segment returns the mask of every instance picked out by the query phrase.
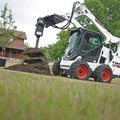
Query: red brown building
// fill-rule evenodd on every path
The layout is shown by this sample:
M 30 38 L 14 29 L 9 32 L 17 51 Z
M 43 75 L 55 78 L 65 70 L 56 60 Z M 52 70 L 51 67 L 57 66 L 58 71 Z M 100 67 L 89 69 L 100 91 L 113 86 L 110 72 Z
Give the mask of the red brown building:
M 11 37 L 11 42 L 10 43 L 7 47 L 5 53 L 5 57 L 11 58 L 22 59 L 23 57 L 23 53 L 25 49 L 24 46 L 24 40 L 26 40 L 27 39 L 26 34 L 25 32 L 18 31 L 14 31 L 14 35 L 15 39 L 14 41 Z M 2 56 L 2 46 L 0 46 L 0 56 Z M 3 37 L 1 33 L 0 31 L 0 37 Z

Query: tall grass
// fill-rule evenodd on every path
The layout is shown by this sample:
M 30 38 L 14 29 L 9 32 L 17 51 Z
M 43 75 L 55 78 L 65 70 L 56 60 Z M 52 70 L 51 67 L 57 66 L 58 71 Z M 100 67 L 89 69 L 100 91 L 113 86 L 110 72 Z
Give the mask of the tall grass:
M 91 81 L 85 81 L 73 80 L 69 78 L 58 77 L 50 76 L 39 75 L 26 73 L 9 71 L 5 70 L 0 70 L 0 120 L 119 120 L 120 118 L 120 80 L 118 79 L 113 80 L 111 84 L 107 84 L 99 83 Z

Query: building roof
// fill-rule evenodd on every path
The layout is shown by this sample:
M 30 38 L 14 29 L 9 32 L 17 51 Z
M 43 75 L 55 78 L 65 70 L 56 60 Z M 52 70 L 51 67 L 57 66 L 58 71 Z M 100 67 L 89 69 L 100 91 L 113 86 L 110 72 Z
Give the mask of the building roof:
M 20 31 L 14 30 L 13 32 L 13 36 L 17 38 L 23 39 L 27 39 L 26 33 L 22 31 Z M 2 31 L 0 28 L 0 35 L 2 35 L 3 28 Z
M 12 46 L 8 46 L 7 48 L 20 50 L 25 50 L 25 48 L 23 47 L 18 47 Z
M 21 31 L 14 31 L 14 36 L 18 38 L 25 39 L 27 39 L 26 33 Z

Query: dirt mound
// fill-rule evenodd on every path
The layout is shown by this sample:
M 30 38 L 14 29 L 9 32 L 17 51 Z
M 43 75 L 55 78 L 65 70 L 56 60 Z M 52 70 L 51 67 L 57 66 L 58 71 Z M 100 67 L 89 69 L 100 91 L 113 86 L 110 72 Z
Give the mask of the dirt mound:
M 34 73 L 47 75 L 51 75 L 50 71 L 49 66 L 48 66 L 44 64 L 38 63 L 34 63 L 36 64 L 18 64 L 11 66 L 10 66 L 7 68 L 6 69 L 12 70 L 25 72 Z
M 44 54 L 42 49 L 32 48 L 27 49 L 24 53 L 25 57 L 26 56 L 28 57 L 24 59 L 22 64 L 18 64 L 16 65 L 10 66 L 7 68 L 6 69 L 18 71 L 33 73 L 48 75 L 51 75 L 50 69 L 48 64 L 46 56 Z
M 24 53 L 24 55 L 26 55 L 30 57 L 31 58 L 40 57 L 44 57 L 45 60 L 47 60 L 46 56 L 45 55 L 43 50 L 42 49 L 34 48 L 28 48 Z
M 25 50 L 24 54 L 31 53 L 39 53 L 44 54 L 44 50 L 43 49 L 35 48 L 29 48 Z

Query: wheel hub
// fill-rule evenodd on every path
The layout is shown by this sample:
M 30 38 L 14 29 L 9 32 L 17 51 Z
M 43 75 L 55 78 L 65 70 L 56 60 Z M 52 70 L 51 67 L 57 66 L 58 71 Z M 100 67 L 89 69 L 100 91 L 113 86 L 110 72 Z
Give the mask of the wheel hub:
M 109 70 L 106 69 L 102 71 L 101 77 L 103 81 L 108 81 L 109 80 L 111 75 Z
M 80 78 L 81 79 L 86 77 L 88 73 L 88 70 L 86 66 L 85 65 L 81 65 L 77 68 L 76 73 L 79 79 Z

